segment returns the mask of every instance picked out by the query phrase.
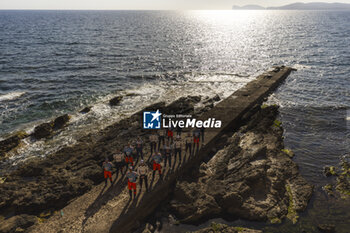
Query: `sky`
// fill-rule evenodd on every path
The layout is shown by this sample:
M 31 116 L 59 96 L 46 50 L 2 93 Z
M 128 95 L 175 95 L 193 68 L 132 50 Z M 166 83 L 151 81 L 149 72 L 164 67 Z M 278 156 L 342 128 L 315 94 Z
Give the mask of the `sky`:
M 295 2 L 336 2 L 337 0 L 330 1 L 328 0 L 0 0 L 0 9 L 74 9 L 115 10 L 121 9 L 138 10 L 199 10 L 203 9 L 214 10 L 230 10 L 234 4 L 240 6 L 250 4 L 255 4 L 263 6 L 279 6 Z M 350 0 L 339 0 L 339 2 L 350 3 Z

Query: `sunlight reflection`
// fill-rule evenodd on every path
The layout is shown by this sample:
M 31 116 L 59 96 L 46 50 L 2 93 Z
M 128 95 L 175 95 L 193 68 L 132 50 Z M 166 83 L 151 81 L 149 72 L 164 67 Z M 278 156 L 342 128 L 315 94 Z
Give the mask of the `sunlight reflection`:
M 263 18 L 264 14 L 264 12 L 263 11 L 253 10 L 242 10 L 238 11 L 230 10 L 225 11 L 221 10 L 203 10 L 199 11 L 189 11 L 188 13 L 192 16 L 198 19 L 207 23 L 228 25 L 229 24 L 233 24 L 231 25 L 239 24 L 242 28 L 242 26 L 246 26 L 254 22 L 259 18 Z

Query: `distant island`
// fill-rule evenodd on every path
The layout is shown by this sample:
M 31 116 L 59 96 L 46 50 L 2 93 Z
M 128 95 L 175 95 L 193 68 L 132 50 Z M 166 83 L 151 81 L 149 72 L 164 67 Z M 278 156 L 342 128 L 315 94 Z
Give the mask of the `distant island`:
M 328 3 L 318 2 L 306 3 L 296 2 L 298 3 L 294 3 L 278 7 L 264 7 L 257 5 L 233 6 L 232 9 L 235 10 L 350 10 L 350 4 L 342 3 Z

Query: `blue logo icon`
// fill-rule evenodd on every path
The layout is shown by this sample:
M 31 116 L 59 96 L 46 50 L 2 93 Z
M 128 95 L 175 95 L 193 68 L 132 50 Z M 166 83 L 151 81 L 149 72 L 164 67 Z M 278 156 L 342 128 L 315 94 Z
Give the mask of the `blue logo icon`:
M 146 129 L 160 129 L 161 127 L 161 114 L 158 109 L 156 112 L 152 111 L 147 112 L 143 112 L 143 128 Z

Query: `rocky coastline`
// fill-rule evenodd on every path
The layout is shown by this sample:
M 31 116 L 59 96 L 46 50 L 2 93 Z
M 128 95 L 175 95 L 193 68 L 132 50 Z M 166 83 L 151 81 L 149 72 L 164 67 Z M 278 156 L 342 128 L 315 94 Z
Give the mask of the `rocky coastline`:
M 117 150 L 121 150 L 129 142 L 135 139 L 135 135 L 139 136 L 143 136 L 147 145 L 149 132 L 143 130 L 141 126 L 142 122 L 142 112 L 147 109 L 158 109 L 164 112 L 170 113 L 191 114 L 198 115 L 212 108 L 214 102 L 220 100 L 217 96 L 213 98 L 202 98 L 198 96 L 181 97 L 168 105 L 163 102 L 160 102 L 147 107 L 131 116 L 109 126 L 97 133 L 88 135 L 81 138 L 77 144 L 64 148 L 55 153 L 43 158 L 34 158 L 27 161 L 20 166 L 14 171 L 4 176 L 0 185 L 0 232 L 12 232 L 25 229 L 39 221 L 42 217 L 47 218 L 63 207 L 70 203 L 73 199 L 85 193 L 104 180 L 101 174 L 101 164 L 107 156 L 111 160 L 113 155 Z M 34 133 L 48 124 L 51 131 L 57 121 L 62 128 L 68 121 L 69 117 L 63 116 L 49 123 L 45 123 L 38 126 Z M 198 103 L 200 107 L 194 108 Z M 62 119 L 68 120 L 63 123 Z M 17 141 L 23 139 L 19 137 Z
M 283 128 L 277 119 L 279 107 L 275 106 L 256 105 L 242 120 L 243 124 L 238 131 L 233 132 L 222 135 L 216 152 L 208 155 L 206 161 L 191 168 L 178 179 L 171 188 L 169 201 L 160 205 L 162 212 L 153 214 L 159 218 L 156 222 L 163 221 L 164 216 L 173 216 L 173 223 L 197 224 L 215 217 L 221 217 L 229 219 L 241 218 L 251 220 L 279 223 L 286 218 L 296 224 L 298 217 L 298 212 L 304 211 L 314 189 L 299 174 L 297 165 L 289 157 L 293 154 L 284 148 L 283 139 Z M 149 132 L 142 130 L 140 124 L 143 110 L 112 125 L 97 133 L 82 137 L 77 144 L 63 149 L 45 158 L 38 158 L 30 160 L 5 177 L 5 181 L 0 184 L 0 227 L 0 232 L 21 232 L 42 220 L 49 217 L 78 197 L 84 194 L 103 181 L 101 173 L 101 164 L 106 157 L 112 158 L 114 152 L 121 149 L 136 135 L 147 136 Z M 168 105 L 162 102 L 148 107 L 145 109 L 159 109 L 170 114 L 191 114 L 198 116 L 214 107 L 214 103 L 220 100 L 217 96 L 211 99 L 197 96 L 187 96 L 179 99 Z M 221 225 L 210 226 L 223 230 L 218 232 L 260 232 L 253 230 L 237 228 Z M 145 220 L 143 227 L 139 228 L 137 232 L 157 232 L 157 226 L 153 226 Z M 211 227 L 197 232 L 211 232 Z

